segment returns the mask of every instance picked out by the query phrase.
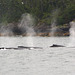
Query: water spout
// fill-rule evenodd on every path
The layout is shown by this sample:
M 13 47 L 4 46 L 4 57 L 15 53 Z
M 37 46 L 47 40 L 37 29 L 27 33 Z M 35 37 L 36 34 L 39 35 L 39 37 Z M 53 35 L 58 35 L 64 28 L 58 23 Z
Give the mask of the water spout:
M 54 19 L 51 24 L 51 37 L 54 37 L 55 35 L 55 33 L 57 29 L 56 24 L 56 20 Z
M 24 29 L 22 30 L 26 30 L 26 35 L 32 36 L 36 34 L 33 28 L 34 22 L 34 18 L 31 16 L 33 15 L 31 15 L 27 13 L 22 15 L 22 19 L 19 25 L 18 26 L 18 27 Z
M 52 16 L 51 25 L 51 37 L 54 37 L 55 35 L 55 33 L 57 29 L 56 24 L 57 26 L 57 19 L 59 11 L 60 10 L 56 9 L 52 12 Z
M 26 41 L 28 46 L 34 46 L 33 42 L 34 42 L 32 37 L 36 34 L 33 27 L 34 23 L 34 18 L 31 16 L 33 15 L 31 15 L 27 13 L 22 15 L 22 19 L 19 25 L 18 26 L 19 28 L 23 28 L 21 29 L 26 31 L 27 41 Z
M 70 47 L 75 47 L 75 22 L 70 22 L 70 24 L 71 28 L 69 29 L 70 35 L 69 39 L 70 37 L 70 41 L 68 45 Z

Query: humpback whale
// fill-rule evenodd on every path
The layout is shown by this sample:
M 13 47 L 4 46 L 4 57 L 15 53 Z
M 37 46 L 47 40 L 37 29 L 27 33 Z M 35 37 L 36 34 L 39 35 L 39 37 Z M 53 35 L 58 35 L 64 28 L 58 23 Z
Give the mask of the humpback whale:
M 32 49 L 42 49 L 42 47 L 29 47 L 21 46 L 16 47 L 18 48 L 12 47 L 0 47 L 0 50 L 6 50 L 11 49 L 18 50 L 27 49 L 31 50 Z
M 19 50 L 20 48 L 23 49 L 21 48 L 30 49 L 28 50 L 33 49 L 42 49 L 42 47 L 28 47 L 22 46 L 18 46 Z
M 0 50 L 4 50 L 11 49 L 17 50 L 19 48 L 11 47 L 1 47 Z
M 54 45 L 50 46 L 51 47 L 66 47 L 62 45 L 52 44 Z

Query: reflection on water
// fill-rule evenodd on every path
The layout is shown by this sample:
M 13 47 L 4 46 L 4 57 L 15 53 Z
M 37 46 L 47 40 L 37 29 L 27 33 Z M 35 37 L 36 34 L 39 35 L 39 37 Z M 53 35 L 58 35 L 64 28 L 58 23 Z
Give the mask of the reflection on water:
M 38 47 L 41 46 L 39 47 L 43 47 L 43 49 L 39 49 L 27 50 L 28 49 L 20 50 L 1 50 L 0 53 L 0 75 L 75 75 L 75 59 L 74 61 L 75 57 L 75 48 L 70 48 L 66 47 L 62 48 L 50 48 L 49 46 L 53 44 L 54 43 L 58 44 L 67 45 L 69 38 L 67 37 L 62 37 L 58 38 L 56 37 L 54 42 L 54 40 L 52 41 L 53 38 L 45 37 L 31 37 L 35 40 L 32 41 L 34 41 L 34 45 Z M 0 37 L 0 46 L 3 47 L 1 46 L 15 47 L 19 45 L 26 46 L 28 45 L 26 41 L 27 41 L 27 37 Z

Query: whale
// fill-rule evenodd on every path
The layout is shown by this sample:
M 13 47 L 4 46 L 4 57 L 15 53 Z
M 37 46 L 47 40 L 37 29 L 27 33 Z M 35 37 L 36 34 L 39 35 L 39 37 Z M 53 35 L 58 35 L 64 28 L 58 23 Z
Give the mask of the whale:
M 12 47 L 0 47 L 0 50 L 6 50 L 11 49 L 18 50 L 18 48 Z
M 66 47 L 62 45 L 52 44 L 54 45 L 50 46 L 51 47 Z
M 25 49 L 23 48 L 31 50 L 32 49 L 42 49 L 42 47 L 30 47 L 22 46 L 18 46 L 19 49 Z
M 29 50 L 34 49 L 42 49 L 42 47 L 31 47 L 21 46 L 16 47 L 18 48 L 14 47 L 0 47 L 0 50 L 9 50 L 7 49 L 12 50 L 10 49 L 18 50 L 29 49 Z

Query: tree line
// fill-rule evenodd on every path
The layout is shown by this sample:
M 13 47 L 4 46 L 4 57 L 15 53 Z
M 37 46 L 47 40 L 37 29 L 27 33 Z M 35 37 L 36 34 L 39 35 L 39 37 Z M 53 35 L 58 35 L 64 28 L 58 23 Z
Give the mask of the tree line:
M 56 19 L 58 25 L 61 25 L 69 22 L 75 19 L 75 0 L 0 0 L 0 22 L 2 22 L 7 21 L 8 23 L 13 22 L 18 22 L 18 21 L 21 17 L 21 15 L 25 13 L 29 13 L 33 15 L 33 18 L 34 16 L 37 22 L 38 24 L 38 22 L 45 23 L 48 25 L 50 25 L 53 19 Z

